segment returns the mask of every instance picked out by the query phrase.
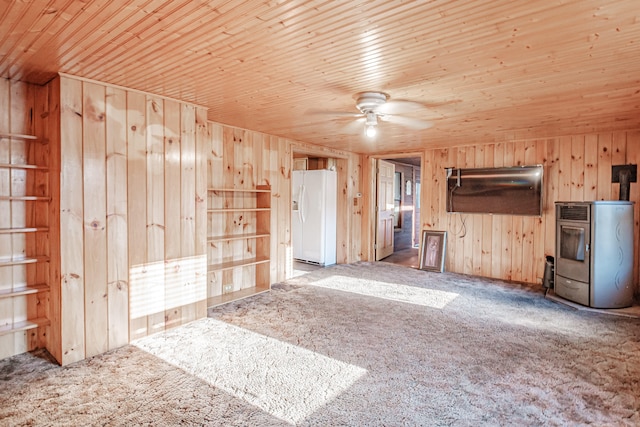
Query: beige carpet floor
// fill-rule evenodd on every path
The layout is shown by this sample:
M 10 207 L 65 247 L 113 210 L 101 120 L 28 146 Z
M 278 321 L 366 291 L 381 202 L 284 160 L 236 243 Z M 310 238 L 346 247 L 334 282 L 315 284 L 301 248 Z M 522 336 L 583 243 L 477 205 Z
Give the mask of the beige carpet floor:
M 431 273 L 385 263 L 363 263 L 322 268 L 275 286 L 271 292 L 209 310 L 209 317 L 64 368 L 52 364 L 43 352 L 20 355 L 0 361 L 0 425 L 249 425 L 377 426 L 582 425 L 640 425 L 640 319 L 574 309 L 545 298 L 541 288 L 446 273 Z

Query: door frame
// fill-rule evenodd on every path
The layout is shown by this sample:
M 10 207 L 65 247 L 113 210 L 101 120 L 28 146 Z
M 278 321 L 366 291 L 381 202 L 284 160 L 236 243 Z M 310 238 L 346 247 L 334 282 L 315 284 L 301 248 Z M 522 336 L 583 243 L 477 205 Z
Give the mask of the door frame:
M 413 151 L 415 152 L 377 154 L 364 156 L 363 163 L 363 188 L 364 192 L 363 209 L 363 231 L 362 240 L 363 260 L 375 261 L 375 241 L 377 221 L 376 219 L 377 185 L 377 159 L 388 159 L 393 160 L 412 157 L 420 158 L 420 180 L 421 184 L 420 201 L 420 224 L 424 224 L 426 216 L 425 213 L 425 193 L 427 190 L 425 178 L 425 155 L 424 151 Z M 365 189 L 365 183 L 369 183 Z M 419 242 L 420 247 L 423 242 Z

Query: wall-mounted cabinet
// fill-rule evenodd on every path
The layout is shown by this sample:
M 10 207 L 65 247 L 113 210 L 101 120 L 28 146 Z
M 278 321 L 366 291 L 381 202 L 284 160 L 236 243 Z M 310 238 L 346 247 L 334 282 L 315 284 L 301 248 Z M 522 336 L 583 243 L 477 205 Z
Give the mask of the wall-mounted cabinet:
M 50 325 L 49 306 L 49 200 L 49 183 L 48 152 L 44 143 L 35 136 L 11 133 L 0 133 L 0 337 L 37 330 L 22 337 L 15 337 L 10 353 L 3 356 L 29 350 L 46 345 L 46 327 Z
M 209 307 L 260 293 L 270 289 L 270 239 L 271 193 L 270 186 L 259 185 L 254 189 L 236 189 L 208 188 L 208 233 L 207 244 L 208 278 L 207 282 Z

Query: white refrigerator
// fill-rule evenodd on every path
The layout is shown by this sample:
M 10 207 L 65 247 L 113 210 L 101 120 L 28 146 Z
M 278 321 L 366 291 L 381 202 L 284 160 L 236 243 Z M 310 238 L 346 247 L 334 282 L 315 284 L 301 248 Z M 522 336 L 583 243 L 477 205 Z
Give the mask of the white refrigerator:
M 292 225 L 293 257 L 297 260 L 324 266 L 336 264 L 336 222 L 337 190 L 337 172 L 329 170 L 293 170 L 292 185 Z

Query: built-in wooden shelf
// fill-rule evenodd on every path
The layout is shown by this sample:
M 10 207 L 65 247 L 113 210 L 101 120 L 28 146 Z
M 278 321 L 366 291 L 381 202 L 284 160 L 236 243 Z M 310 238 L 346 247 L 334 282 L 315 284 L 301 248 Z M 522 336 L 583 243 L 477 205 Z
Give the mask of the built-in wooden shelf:
M 45 334 L 37 328 L 51 326 L 50 314 L 57 313 L 57 308 L 52 305 L 49 296 L 52 288 L 48 285 L 50 269 L 48 265 L 50 258 L 44 254 L 51 253 L 51 242 L 44 237 L 53 230 L 47 205 L 52 201 L 51 193 L 46 190 L 59 191 L 51 186 L 52 167 L 55 161 L 48 147 L 49 139 L 24 133 L 20 131 L 35 132 L 26 128 L 0 130 L 0 138 L 9 151 L 0 161 L 0 186 L 10 190 L 0 193 L 0 200 L 15 207 L 12 214 L 0 228 L 0 234 L 7 242 L 0 258 L 0 267 L 4 272 L 13 270 L 15 274 L 3 274 L 0 278 L 0 297 L 2 301 L 0 335 L 13 344 L 7 350 L 17 352 L 50 346 L 51 334 Z M 33 123 L 35 129 L 41 129 L 46 135 L 49 120 L 41 115 L 30 117 L 37 108 L 25 100 L 24 106 L 30 108 L 25 110 L 11 106 L 12 119 L 22 115 Z M 44 94 L 37 94 L 34 101 L 43 107 L 47 102 Z M 12 179 L 16 173 L 25 179 Z M 1 211 L 0 216 L 9 214 Z
M 9 325 L 0 326 L 0 336 L 28 330 L 51 325 L 50 324 L 50 320 L 45 318 L 37 318 L 29 320 L 17 322 Z
M 231 235 L 227 235 L 211 236 L 207 238 L 207 242 L 229 241 L 261 238 L 270 236 L 271 235 L 267 232 L 262 233 L 258 232 L 258 233 L 237 234 Z
M 44 232 L 48 232 L 49 231 L 48 227 L 28 227 L 24 228 L 0 228 L 0 234 L 26 233 Z
M 270 262 L 270 257 L 256 257 L 242 260 L 225 262 L 224 263 L 212 264 L 208 266 L 208 272 L 216 271 L 220 271 L 227 270 L 239 267 L 243 267 L 261 264 L 265 263 Z
M 48 262 L 50 257 L 42 256 L 37 256 L 35 257 L 27 257 L 19 259 L 0 261 L 0 267 L 17 265 L 21 265 L 37 263 L 42 262 Z
M 209 278 L 212 282 L 220 281 L 221 286 L 212 286 L 217 290 L 208 295 L 208 307 L 215 306 L 270 290 L 270 258 L 271 192 L 270 185 L 260 185 L 253 189 L 241 188 L 208 188 L 208 199 L 209 204 L 207 212 L 214 221 L 210 223 L 208 242 L 227 242 L 254 239 L 255 257 L 251 258 L 243 258 L 246 253 L 231 251 L 227 245 L 209 245 L 208 250 L 209 263 L 208 268 Z M 243 275 L 242 283 L 234 282 L 231 276 L 225 275 L 215 278 L 214 273 L 232 270 L 255 265 L 255 276 L 248 278 Z M 245 218 L 242 222 L 244 233 L 238 233 L 237 225 L 235 216 L 229 213 L 246 213 Z M 230 233 L 228 234 L 214 234 L 212 227 L 213 223 L 220 227 L 216 229 L 215 233 Z M 223 258 L 229 261 L 220 263 L 212 262 Z
M 19 296 L 34 294 L 44 292 L 46 292 L 50 290 L 49 286 L 45 283 L 40 283 L 42 284 L 25 285 L 17 287 L 12 290 L 0 290 L 0 298 L 9 298 Z
M 0 132 L 0 138 L 12 138 L 17 139 L 32 140 L 36 140 L 39 138 L 33 135 L 22 134 L 12 133 Z
M 51 198 L 47 196 L 0 196 L 0 201 L 44 201 L 48 202 Z
M 207 298 L 207 304 L 208 308 L 214 307 L 220 305 L 262 293 L 269 291 L 271 289 L 268 287 L 251 287 L 232 292 L 226 293 L 218 296 Z
M 48 171 L 49 169 L 48 167 L 29 164 L 24 164 L 4 163 L 0 163 L 0 168 L 17 169 L 37 170 L 42 171 Z

